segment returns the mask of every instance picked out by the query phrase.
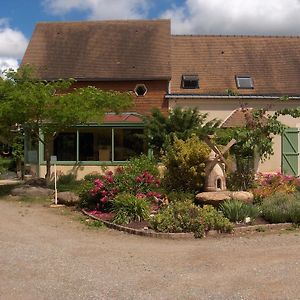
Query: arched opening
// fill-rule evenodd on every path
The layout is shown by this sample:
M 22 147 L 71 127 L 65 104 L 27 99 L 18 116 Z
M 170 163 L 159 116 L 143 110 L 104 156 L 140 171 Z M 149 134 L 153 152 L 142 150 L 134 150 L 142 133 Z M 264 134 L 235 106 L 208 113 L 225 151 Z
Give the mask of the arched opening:
M 221 190 L 222 188 L 222 182 L 221 178 L 218 178 L 216 182 L 216 188 L 217 190 Z

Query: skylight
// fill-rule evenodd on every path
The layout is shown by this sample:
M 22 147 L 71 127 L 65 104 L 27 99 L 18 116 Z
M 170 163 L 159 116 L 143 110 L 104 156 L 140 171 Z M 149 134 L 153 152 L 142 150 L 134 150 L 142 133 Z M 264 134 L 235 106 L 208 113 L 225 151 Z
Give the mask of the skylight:
M 195 89 L 199 88 L 199 79 L 198 75 L 182 75 L 182 84 L 181 84 L 183 89 Z
M 249 76 L 236 76 L 236 84 L 238 89 L 253 89 L 254 87 L 252 78 Z

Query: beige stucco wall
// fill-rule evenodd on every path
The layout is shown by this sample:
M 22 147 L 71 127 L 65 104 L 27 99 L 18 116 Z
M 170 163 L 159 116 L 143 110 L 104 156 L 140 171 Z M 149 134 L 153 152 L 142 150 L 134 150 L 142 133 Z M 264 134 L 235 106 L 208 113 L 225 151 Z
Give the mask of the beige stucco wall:
M 81 166 L 75 165 L 77 166 L 65 165 L 56 165 L 58 177 L 61 175 L 67 175 L 71 173 L 75 175 L 78 180 L 79 180 L 83 179 L 85 175 L 93 173 L 103 173 L 106 171 L 100 166 L 95 166 L 87 165 Z M 44 178 L 46 173 L 46 166 L 41 164 L 40 168 L 40 172 L 39 176 Z M 114 171 L 117 167 L 118 166 L 108 166 L 104 169 Z M 55 178 L 54 177 L 54 168 L 52 165 L 51 170 L 51 179 Z
M 208 113 L 208 120 L 216 118 L 222 120 L 226 120 L 231 114 L 235 110 L 242 107 L 255 108 L 261 108 L 268 107 L 270 113 L 274 113 L 274 111 L 288 107 L 293 108 L 300 107 L 300 100 L 293 100 L 283 101 L 271 99 L 233 99 L 229 98 L 221 99 L 202 99 L 169 99 L 170 110 L 176 107 L 189 108 L 197 108 L 204 113 Z M 277 135 L 274 139 L 274 155 L 269 159 L 264 162 L 259 162 L 257 168 L 257 172 L 275 172 L 281 170 L 281 137 Z M 289 116 L 282 116 L 278 119 L 289 127 L 300 127 L 300 118 L 293 118 Z

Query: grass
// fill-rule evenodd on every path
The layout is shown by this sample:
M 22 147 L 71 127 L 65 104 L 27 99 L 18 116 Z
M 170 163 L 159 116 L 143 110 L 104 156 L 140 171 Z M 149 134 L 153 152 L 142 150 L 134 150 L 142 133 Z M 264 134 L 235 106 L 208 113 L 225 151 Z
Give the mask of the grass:
M 90 229 L 102 229 L 104 226 L 103 222 L 98 220 L 94 220 L 90 218 L 84 216 L 80 216 L 75 219 L 79 221 L 81 221 L 79 222 L 85 225 Z

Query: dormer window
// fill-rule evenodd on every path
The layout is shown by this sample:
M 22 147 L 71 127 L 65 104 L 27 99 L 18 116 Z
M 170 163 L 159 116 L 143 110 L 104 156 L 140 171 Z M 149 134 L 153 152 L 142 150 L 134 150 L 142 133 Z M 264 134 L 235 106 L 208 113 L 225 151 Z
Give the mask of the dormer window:
M 198 75 L 182 75 L 182 83 L 181 85 L 183 89 L 198 89 L 199 87 L 199 79 Z
M 254 89 L 253 81 L 251 77 L 249 76 L 236 76 L 236 84 L 238 89 Z

